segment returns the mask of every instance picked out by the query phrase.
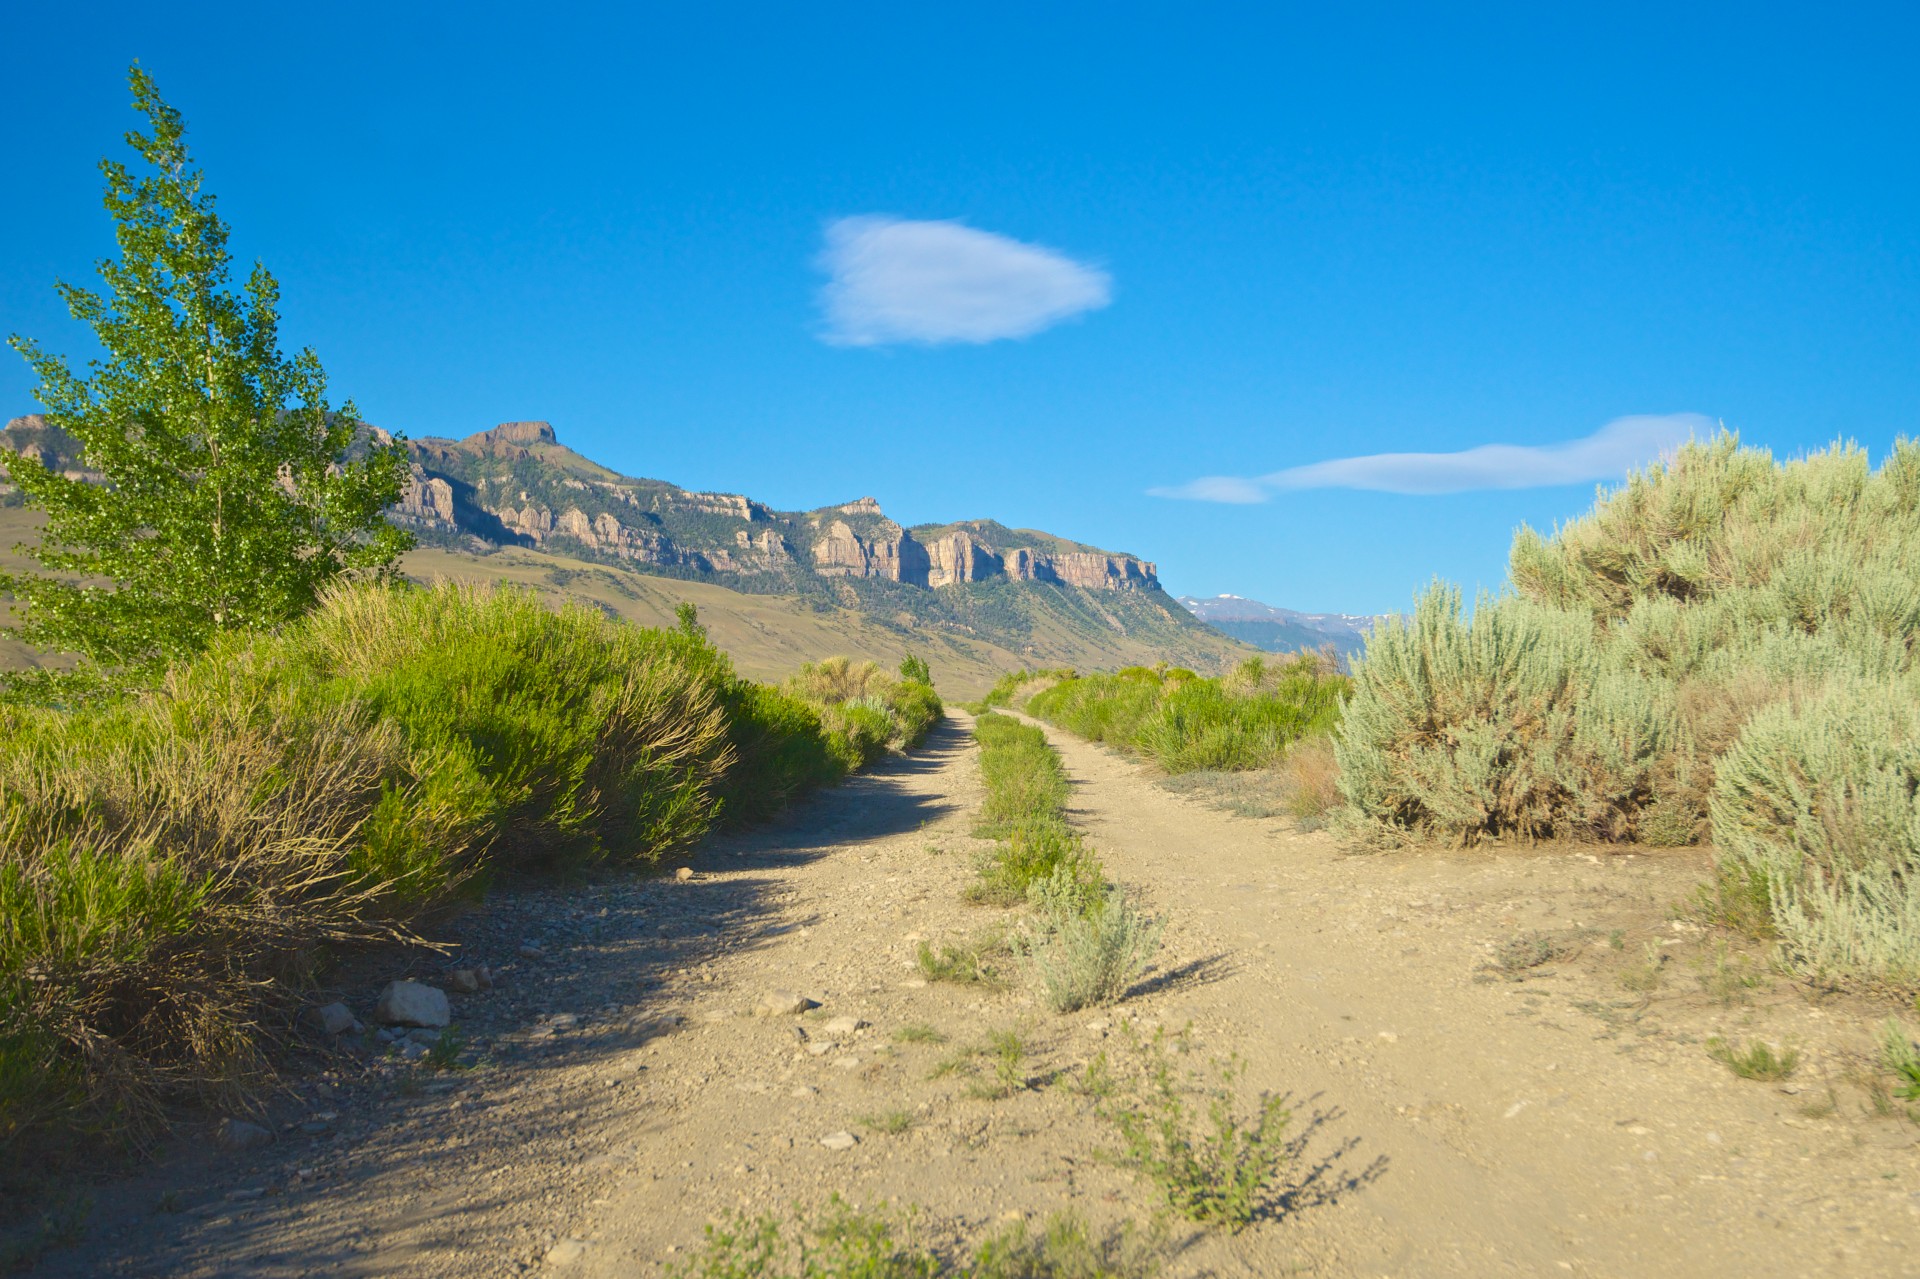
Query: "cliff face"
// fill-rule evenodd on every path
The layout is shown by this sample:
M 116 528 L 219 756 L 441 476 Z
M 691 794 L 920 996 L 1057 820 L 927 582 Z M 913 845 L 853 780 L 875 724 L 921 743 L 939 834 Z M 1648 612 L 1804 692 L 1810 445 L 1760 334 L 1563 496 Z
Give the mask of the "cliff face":
M 513 422 L 455 441 L 428 438 L 412 443 L 413 478 L 394 514 L 396 521 L 429 534 L 573 547 L 590 554 L 682 572 L 727 577 L 763 576 L 789 583 L 803 579 L 872 579 L 928 589 L 997 580 L 1049 583 L 1098 591 L 1157 591 L 1154 564 L 1038 534 L 1024 534 L 985 522 L 910 531 L 888 518 L 872 496 L 813 512 L 779 512 L 739 495 L 686 491 L 665 483 L 616 475 L 562 446 L 546 422 Z

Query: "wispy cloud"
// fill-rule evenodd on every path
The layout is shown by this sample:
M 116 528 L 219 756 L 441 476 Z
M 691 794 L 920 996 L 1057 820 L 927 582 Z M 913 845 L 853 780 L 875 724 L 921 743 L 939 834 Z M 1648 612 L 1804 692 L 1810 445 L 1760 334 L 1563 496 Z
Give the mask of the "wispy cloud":
M 1075 315 L 1109 305 L 1112 291 L 1109 274 L 1049 249 L 949 221 L 915 221 L 872 215 L 840 219 L 826 227 L 826 245 L 818 262 L 830 277 L 822 292 L 826 342 L 845 345 L 976 343 L 1030 336 Z
M 1706 435 L 1715 429 L 1715 422 L 1701 414 L 1683 413 L 1618 417 L 1587 437 L 1559 444 L 1536 446 L 1492 444 L 1446 453 L 1387 453 L 1343 458 L 1297 466 L 1254 477 L 1213 476 L 1148 491 L 1155 496 L 1227 503 L 1259 503 L 1276 492 L 1318 488 L 1347 488 L 1407 494 L 1442 494 L 1484 490 L 1536 488 L 1623 478 L 1629 470 L 1652 461 L 1696 435 Z

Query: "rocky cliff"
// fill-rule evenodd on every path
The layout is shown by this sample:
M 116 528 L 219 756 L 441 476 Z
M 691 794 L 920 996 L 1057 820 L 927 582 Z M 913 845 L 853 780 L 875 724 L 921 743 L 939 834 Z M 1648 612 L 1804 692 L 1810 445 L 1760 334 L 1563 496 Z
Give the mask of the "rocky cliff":
M 988 521 L 908 529 L 889 519 L 872 496 L 810 512 L 779 512 L 740 495 L 687 491 L 659 481 L 620 476 L 564 447 L 546 422 L 512 422 L 455 441 L 430 438 L 412 443 L 413 481 L 395 511 L 396 521 L 428 534 L 475 537 L 484 542 L 563 547 L 597 557 L 724 578 L 766 576 L 788 583 L 803 579 L 873 579 L 926 589 L 993 581 L 1050 583 L 1094 591 L 1159 591 L 1154 564 L 1030 531 L 1010 530 Z

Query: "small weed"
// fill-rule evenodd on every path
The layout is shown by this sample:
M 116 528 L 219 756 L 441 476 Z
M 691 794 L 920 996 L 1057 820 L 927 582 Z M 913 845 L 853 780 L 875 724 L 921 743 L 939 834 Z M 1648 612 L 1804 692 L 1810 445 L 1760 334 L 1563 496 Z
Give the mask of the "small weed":
M 985 1241 L 964 1271 L 965 1279 L 1149 1279 L 1158 1272 L 1168 1246 L 1163 1228 L 1142 1232 L 1131 1223 L 1119 1231 L 1097 1238 L 1079 1217 L 1068 1213 L 1050 1216 L 1038 1232 L 1031 1231 L 1025 1222 L 1017 1222 Z
M 1838 1097 L 1830 1086 L 1824 1097 L 1805 1103 L 1798 1108 L 1799 1114 L 1808 1119 L 1824 1119 L 1832 1116 L 1838 1111 Z
M 1896 1077 L 1895 1094 L 1904 1100 L 1920 1100 L 1920 1048 L 1916 1047 L 1905 1027 L 1897 1019 L 1889 1019 L 1882 1028 L 1880 1057 L 1884 1067 Z
M 936 1045 L 946 1042 L 947 1037 L 927 1023 L 912 1023 L 898 1028 L 892 1037 L 899 1043 L 928 1044 Z
M 1248 1224 L 1265 1207 L 1288 1152 L 1283 1137 L 1290 1116 L 1281 1099 L 1262 1093 L 1251 1117 L 1236 1114 L 1236 1094 L 1246 1066 L 1237 1056 L 1212 1063 L 1213 1079 L 1207 1080 L 1197 1068 L 1176 1073 L 1172 1053 L 1186 1054 L 1190 1048 L 1189 1031 L 1169 1041 L 1163 1029 L 1143 1040 L 1129 1023 L 1122 1023 L 1128 1053 L 1117 1070 L 1104 1050 L 1087 1069 L 1086 1092 L 1104 1096 L 1095 1111 L 1117 1129 L 1124 1145 L 1118 1159 L 1157 1184 L 1175 1210 L 1193 1220 L 1236 1231 Z M 1190 1099 L 1195 1093 L 1206 1098 L 1204 1115 Z
M 902 1109 L 893 1109 L 877 1115 L 862 1116 L 859 1122 L 871 1131 L 891 1135 L 900 1135 L 914 1127 L 916 1120 L 912 1112 Z
M 449 1027 L 442 1031 L 421 1060 L 422 1066 L 430 1070 L 441 1072 L 454 1072 L 468 1070 L 469 1066 L 460 1061 L 460 1055 L 467 1044 L 464 1035 L 455 1028 Z
M 1765 984 L 1766 976 L 1746 955 L 1731 955 L 1723 941 L 1717 945 L 1711 966 L 1700 971 L 1699 977 L 1704 991 L 1724 1005 L 1745 1001 L 1749 990 Z
M 1759 1081 L 1780 1081 L 1790 1076 L 1798 1066 L 1800 1058 L 1798 1050 L 1791 1047 L 1777 1050 L 1765 1041 L 1756 1040 L 1743 1049 L 1734 1046 L 1717 1037 L 1707 1040 L 1708 1055 L 1727 1066 L 1737 1077 Z
M 822 1213 L 813 1217 L 800 1216 L 788 1230 L 774 1217 L 737 1215 L 724 1223 L 707 1225 L 703 1249 L 684 1263 L 670 1263 L 664 1270 L 669 1279 L 933 1279 L 941 1272 L 938 1259 L 921 1245 L 895 1238 L 904 1225 L 885 1212 L 857 1212 L 836 1194 Z
M 1622 972 L 1620 979 L 1622 986 L 1637 993 L 1650 993 L 1661 985 L 1663 978 L 1663 968 L 1669 958 L 1658 944 L 1650 942 L 1644 947 L 1640 962 L 1629 967 Z
M 177 1214 L 183 1211 L 185 1206 L 183 1197 L 179 1191 L 170 1189 L 162 1192 L 157 1198 L 152 1211 L 157 1214 Z
M 87 1219 L 93 1208 L 93 1200 L 87 1195 L 72 1195 L 47 1210 L 24 1232 L 0 1239 L 0 1274 L 32 1268 L 47 1252 L 74 1247 L 85 1238 Z
M 990 1073 L 975 1078 L 969 1085 L 968 1094 L 978 1099 L 991 1100 L 1004 1099 L 1027 1089 L 1029 1084 L 1026 1068 L 1027 1046 L 1018 1034 L 1012 1031 L 991 1031 L 985 1045 L 973 1054 L 988 1058 Z
M 919 968 L 927 980 L 963 984 L 999 985 L 998 978 L 988 958 L 1005 949 L 1003 936 L 995 935 L 985 938 L 970 939 L 956 945 L 943 943 L 937 949 L 927 942 L 920 943 L 916 957 Z
M 1509 939 L 1498 947 L 1493 957 L 1493 966 L 1501 972 L 1514 976 L 1544 965 L 1566 958 L 1577 951 L 1578 944 L 1567 939 L 1536 931 L 1522 934 Z
M 1610 948 L 1616 951 L 1625 951 L 1625 931 L 1621 929 L 1614 929 L 1609 933 L 1608 944 Z

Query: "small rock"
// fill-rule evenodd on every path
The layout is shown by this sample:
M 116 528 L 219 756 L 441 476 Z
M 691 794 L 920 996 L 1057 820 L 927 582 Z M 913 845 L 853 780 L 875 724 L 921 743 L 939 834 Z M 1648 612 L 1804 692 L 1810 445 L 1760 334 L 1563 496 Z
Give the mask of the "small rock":
M 483 988 L 478 970 L 463 968 L 451 970 L 447 975 L 447 983 L 450 989 L 457 993 L 468 994 L 476 993 Z
M 215 1130 L 215 1141 L 223 1147 L 232 1150 L 248 1150 L 272 1142 L 272 1133 L 260 1125 L 236 1118 L 222 1120 Z
M 575 1238 L 565 1238 L 556 1243 L 545 1253 L 544 1260 L 547 1265 L 555 1267 L 571 1266 L 584 1258 L 589 1247 L 585 1241 Z
M 792 1089 L 789 1095 L 795 1098 L 804 1098 L 813 1096 L 817 1094 L 817 1089 L 810 1086 L 801 1085 Z
M 1377 1036 L 1378 1039 L 1387 1043 L 1395 1043 L 1399 1040 L 1397 1033 L 1389 1031 L 1380 1031 Z
M 830 1150 L 841 1151 L 850 1149 L 859 1143 L 857 1137 L 848 1131 L 840 1131 L 823 1136 L 820 1140 L 820 1144 Z
M 772 990 L 763 995 L 756 1009 L 756 1015 L 770 1016 L 795 1015 L 817 1006 L 816 1002 L 798 993 L 786 990 Z
M 375 1009 L 375 1019 L 385 1024 L 415 1027 L 444 1028 L 450 1023 L 450 1007 L 445 993 L 437 988 L 410 979 L 391 982 L 381 994 Z
M 397 1047 L 398 1054 L 406 1061 L 416 1061 L 426 1056 L 429 1051 L 428 1047 L 409 1039 L 400 1041 Z
M 684 883 L 690 881 L 694 878 L 694 871 L 689 867 L 683 866 L 676 869 L 674 876 L 676 881 Z
M 861 1064 L 861 1059 L 854 1056 L 847 1056 L 836 1059 L 832 1064 L 835 1069 L 850 1071 L 858 1068 Z
M 224 1198 L 229 1201 L 239 1202 L 256 1200 L 264 1197 L 266 1193 L 265 1187 L 247 1187 L 239 1188 L 227 1192 Z
M 806 1051 L 813 1056 L 823 1056 L 832 1051 L 836 1046 L 832 1041 L 810 1041 L 806 1046 Z
M 328 1036 L 335 1036 L 362 1031 L 364 1027 L 344 1003 L 336 1002 L 308 1009 L 304 1019 L 312 1026 Z
M 718 1023 L 730 1020 L 734 1015 L 733 1010 L 723 1009 L 706 1011 L 701 1018 L 707 1023 Z
M 829 1038 L 850 1038 L 869 1024 L 854 1016 L 841 1016 L 830 1019 L 820 1029 L 820 1033 Z
M 1109 1023 L 1104 1020 L 1094 1020 L 1085 1024 L 1084 1029 L 1087 1033 L 1097 1036 L 1103 1036 L 1109 1031 Z
M 430 1048 L 438 1044 L 441 1038 L 441 1032 L 427 1029 L 417 1029 L 407 1032 L 405 1038 L 409 1041 Z
M 521 958 L 531 960 L 543 960 L 546 956 L 546 952 L 542 947 L 528 943 L 520 945 L 517 949 L 517 953 Z

